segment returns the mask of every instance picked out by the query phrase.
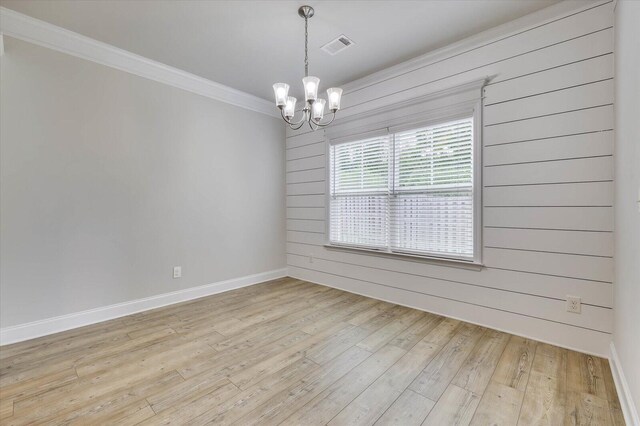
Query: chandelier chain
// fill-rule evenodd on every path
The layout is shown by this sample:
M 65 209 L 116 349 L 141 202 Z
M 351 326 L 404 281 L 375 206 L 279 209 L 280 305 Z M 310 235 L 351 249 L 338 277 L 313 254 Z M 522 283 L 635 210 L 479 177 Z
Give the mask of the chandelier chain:
M 308 67 L 308 19 L 305 15 L 305 76 L 309 76 Z

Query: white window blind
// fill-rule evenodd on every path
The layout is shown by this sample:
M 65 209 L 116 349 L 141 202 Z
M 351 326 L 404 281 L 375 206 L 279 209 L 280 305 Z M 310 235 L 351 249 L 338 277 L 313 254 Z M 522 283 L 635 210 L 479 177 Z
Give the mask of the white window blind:
M 474 255 L 473 184 L 473 117 L 364 140 L 339 144 L 331 146 L 330 243 L 379 249 L 384 251 L 471 259 Z
M 384 248 L 388 246 L 390 166 L 390 136 L 383 136 L 331 146 L 331 166 L 330 241 L 335 243 L 374 248 Z
M 434 126 L 397 133 L 394 139 L 395 165 L 393 195 L 391 199 L 391 240 L 390 248 L 395 251 L 400 251 L 473 257 L 473 122 L 471 118 Z

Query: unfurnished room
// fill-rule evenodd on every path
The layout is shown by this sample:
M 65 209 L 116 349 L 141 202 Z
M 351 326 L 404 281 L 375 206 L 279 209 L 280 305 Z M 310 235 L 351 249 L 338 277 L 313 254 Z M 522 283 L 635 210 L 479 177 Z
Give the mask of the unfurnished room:
M 640 0 L 0 0 L 0 425 L 332 425 L 640 426 Z

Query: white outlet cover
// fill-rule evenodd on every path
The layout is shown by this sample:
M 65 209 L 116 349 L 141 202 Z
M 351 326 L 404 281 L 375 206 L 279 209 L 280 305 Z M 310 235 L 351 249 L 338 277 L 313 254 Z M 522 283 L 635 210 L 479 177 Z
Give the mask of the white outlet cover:
M 581 299 L 580 297 L 572 296 L 567 295 L 566 302 L 566 308 L 567 312 L 576 313 L 580 314 L 581 312 Z
M 181 266 L 175 266 L 173 269 L 173 278 L 181 278 L 182 273 L 181 272 Z

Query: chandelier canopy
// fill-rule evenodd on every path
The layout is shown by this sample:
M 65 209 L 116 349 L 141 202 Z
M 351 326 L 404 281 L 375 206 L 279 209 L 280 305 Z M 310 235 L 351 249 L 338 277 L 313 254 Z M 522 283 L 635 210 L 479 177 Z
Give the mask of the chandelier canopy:
M 305 98 L 305 105 L 302 111 L 302 115 L 299 120 L 294 120 L 295 109 L 297 98 L 288 95 L 289 89 L 289 85 L 285 83 L 277 83 L 273 85 L 276 105 L 281 111 L 282 118 L 294 130 L 300 129 L 306 122 L 312 130 L 329 125 L 335 118 L 335 114 L 340 108 L 340 104 L 342 93 L 342 88 L 331 88 L 327 89 L 327 100 L 318 97 L 318 91 L 320 79 L 314 76 L 309 76 L 308 49 L 308 19 L 314 15 L 314 9 L 310 6 L 303 6 L 298 9 L 298 13 L 305 21 L 305 76 L 302 80 Z M 326 105 L 332 114 L 330 121 L 322 122 L 325 110 Z

